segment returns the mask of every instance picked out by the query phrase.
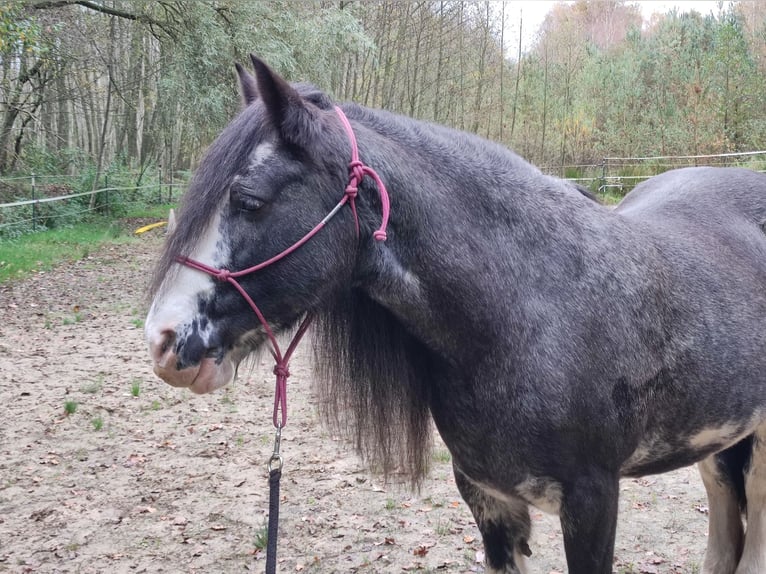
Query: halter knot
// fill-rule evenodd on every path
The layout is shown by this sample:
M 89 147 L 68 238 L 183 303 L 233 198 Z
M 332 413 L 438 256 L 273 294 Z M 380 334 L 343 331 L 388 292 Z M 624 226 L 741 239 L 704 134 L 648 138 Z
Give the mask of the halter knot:
M 222 282 L 228 282 L 231 276 L 231 272 L 229 270 L 225 269 L 219 269 L 214 275 L 215 279 Z
M 345 195 L 348 196 L 349 200 L 353 200 L 357 197 L 358 193 L 358 187 L 354 184 L 353 179 L 347 186 L 345 190 Z
M 349 163 L 349 172 L 351 176 L 352 183 L 358 184 L 363 180 L 366 174 L 364 168 L 364 164 L 358 160 L 354 160 Z
M 278 377 L 282 377 L 286 379 L 291 375 L 287 366 L 279 363 L 274 366 L 273 373 Z
M 381 230 L 376 230 L 373 234 L 374 239 L 377 241 L 384 241 L 387 239 L 387 235 L 385 231 Z

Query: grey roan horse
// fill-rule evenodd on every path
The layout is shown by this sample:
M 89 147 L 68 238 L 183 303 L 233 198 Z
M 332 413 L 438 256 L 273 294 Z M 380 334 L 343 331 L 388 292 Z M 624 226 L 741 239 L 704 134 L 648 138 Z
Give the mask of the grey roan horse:
M 568 182 L 546 176 L 507 149 L 468 134 L 352 104 L 342 106 L 356 136 L 361 160 L 377 172 L 390 193 L 390 219 L 385 242 L 372 237 L 387 203 L 373 178 L 360 183 L 355 211 L 346 205 L 312 238 L 280 261 L 237 279 L 275 332 L 289 332 L 307 313 L 316 317 L 313 332 L 318 373 L 317 398 L 326 420 L 350 432 L 361 452 L 385 470 L 406 469 L 417 484 L 426 472 L 431 417 L 451 453 L 457 485 L 482 531 L 488 572 L 522 573 L 530 534 L 529 504 L 560 516 L 569 573 L 606 574 L 612 571 L 620 478 L 664 472 L 697 462 L 709 496 L 710 530 L 703 572 L 719 574 L 764 574 L 766 563 L 766 176 L 738 168 L 691 168 L 668 172 L 640 184 L 615 210 L 604 207 Z M 244 108 L 210 147 L 192 182 L 157 270 L 146 331 L 157 374 L 170 384 L 204 393 L 232 381 L 239 361 L 269 340 L 249 303 L 232 283 L 179 263 L 190 260 L 234 272 L 252 267 L 296 243 L 338 204 L 349 181 L 350 137 L 330 97 L 310 85 L 290 85 L 254 57 L 255 76 L 238 67 Z

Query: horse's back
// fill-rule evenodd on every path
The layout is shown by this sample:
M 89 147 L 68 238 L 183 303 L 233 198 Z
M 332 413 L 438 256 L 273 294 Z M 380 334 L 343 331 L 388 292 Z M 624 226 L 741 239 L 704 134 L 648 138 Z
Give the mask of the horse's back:
M 674 170 L 655 176 L 643 182 L 630 192 L 616 208 L 615 212 L 627 217 L 641 220 L 690 218 L 701 223 L 707 220 L 720 220 L 740 216 L 760 225 L 766 222 L 766 175 L 742 168 L 693 167 Z
M 697 167 L 670 171 L 651 178 L 640 184 L 614 209 L 615 213 L 638 224 L 668 253 L 676 252 L 679 258 L 690 260 L 699 259 L 723 266 L 733 273 L 739 267 L 746 273 L 752 272 L 766 280 L 766 175 L 742 168 L 725 168 Z

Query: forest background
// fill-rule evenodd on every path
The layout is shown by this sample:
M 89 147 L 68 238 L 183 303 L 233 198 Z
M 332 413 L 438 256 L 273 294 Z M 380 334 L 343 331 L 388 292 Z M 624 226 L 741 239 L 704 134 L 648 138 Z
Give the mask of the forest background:
M 232 62 L 245 62 L 252 51 L 289 79 L 313 82 L 336 97 L 471 131 L 505 144 L 536 165 L 563 176 L 576 174 L 578 165 L 598 163 L 603 157 L 723 153 L 763 149 L 766 144 L 766 1 L 721 2 L 711 14 L 673 11 L 644 22 L 637 4 L 620 0 L 588 1 L 557 5 L 547 16 L 530 47 L 511 45 L 506 28 L 525 24 L 509 21 L 509 3 L 481 1 L 219 0 L 0 0 L 0 175 L 39 173 L 88 173 L 96 180 L 110 170 L 123 169 L 142 174 L 164 166 L 166 174 L 187 174 L 240 105 Z

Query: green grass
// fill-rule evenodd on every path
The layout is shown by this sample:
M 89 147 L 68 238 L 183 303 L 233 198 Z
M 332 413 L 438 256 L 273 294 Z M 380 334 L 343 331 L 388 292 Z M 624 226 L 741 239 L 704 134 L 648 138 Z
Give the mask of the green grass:
M 57 263 L 64 261 L 74 261 L 85 258 L 101 245 L 109 243 L 123 243 L 136 240 L 132 228 L 126 228 L 120 219 L 107 220 L 100 218 L 93 221 L 21 236 L 13 239 L 0 239 L 0 283 L 16 278 L 22 278 L 34 271 L 47 270 Z M 161 220 L 166 220 L 170 208 L 176 208 L 176 203 L 132 207 L 123 217 L 127 219 L 142 218 Z
M 444 516 L 439 516 L 435 525 L 434 528 L 435 533 L 440 536 L 446 536 L 451 534 L 452 527 L 450 523 L 449 519 L 443 520 Z
M 77 411 L 78 405 L 77 401 L 69 400 L 65 402 L 64 407 L 65 414 L 68 416 L 73 414 Z
M 124 217 L 129 218 L 155 218 L 159 221 L 167 219 L 170 208 L 177 209 L 178 204 L 174 203 L 171 204 L 165 203 L 144 206 L 140 206 L 128 209 Z
M 446 449 L 436 449 L 432 454 L 432 458 L 434 462 L 441 463 L 449 463 L 451 460 L 451 456 L 450 452 Z
M 268 543 L 268 527 L 265 525 L 256 531 L 253 543 L 256 550 L 260 551 L 265 550 Z
M 80 313 L 75 313 L 71 318 L 69 317 L 64 317 L 62 320 L 62 324 L 65 325 L 70 325 L 81 322 L 83 318 L 82 314 Z
M 87 224 L 77 224 L 70 227 L 57 229 L 26 235 L 16 239 L 0 239 L 0 283 L 16 278 L 24 277 L 33 271 L 47 270 L 60 261 L 74 261 L 87 257 L 94 248 L 106 243 L 117 243 L 131 240 L 113 223 L 100 222 Z
M 104 379 L 103 375 L 99 375 L 96 380 L 85 384 L 81 387 L 80 391 L 84 393 L 90 394 L 94 394 L 100 391 L 103 385 Z
M 134 379 L 131 384 L 131 395 L 134 397 L 138 397 L 140 394 L 140 380 L 138 380 Z
M 92 418 L 91 423 L 95 431 L 100 431 L 103 427 L 103 420 L 99 415 L 99 417 Z

